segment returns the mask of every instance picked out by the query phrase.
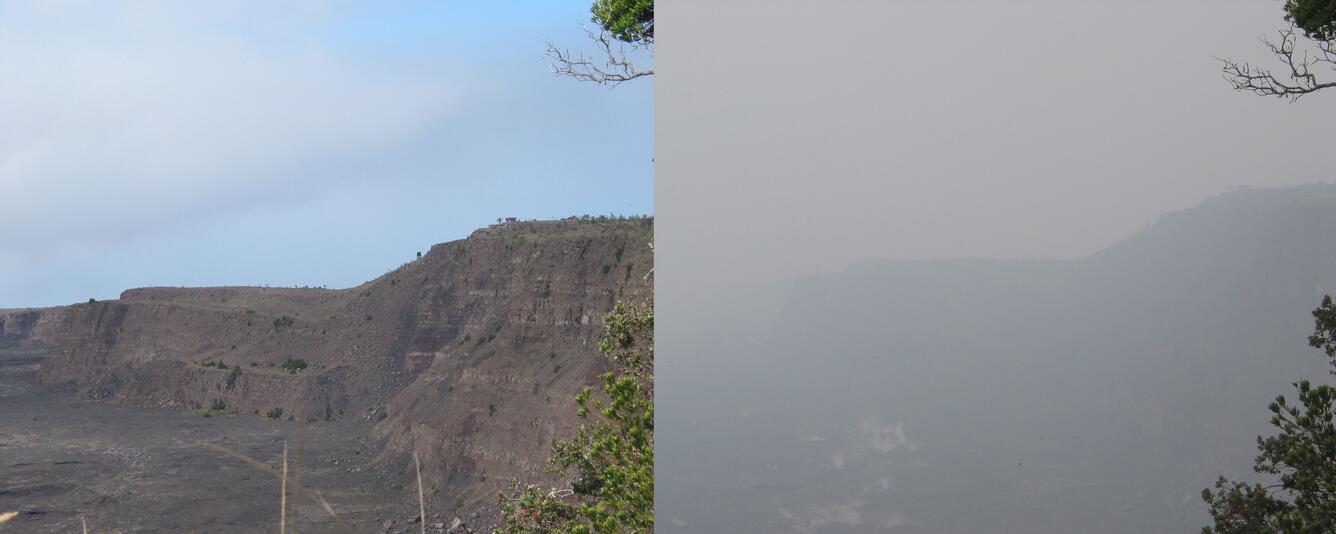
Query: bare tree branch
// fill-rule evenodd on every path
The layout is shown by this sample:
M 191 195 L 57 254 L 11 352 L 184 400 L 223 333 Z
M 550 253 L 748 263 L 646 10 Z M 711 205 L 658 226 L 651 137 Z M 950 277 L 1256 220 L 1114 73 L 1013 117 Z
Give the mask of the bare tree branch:
M 633 63 L 628 54 L 644 48 L 652 54 L 652 43 L 627 45 L 617 42 L 605 31 L 595 32 L 586 27 L 586 32 L 606 58 L 593 59 L 581 54 L 577 55 L 548 42 L 547 56 L 553 61 L 550 65 L 554 74 L 560 76 L 568 76 L 576 79 L 614 87 L 630 80 L 653 75 L 653 70 L 639 70 Z
M 1288 71 L 1277 76 L 1271 70 L 1254 66 L 1248 63 L 1240 63 L 1230 59 L 1222 59 L 1224 77 L 1236 91 L 1250 92 L 1260 96 L 1273 96 L 1297 101 L 1302 96 L 1325 88 L 1336 87 L 1336 81 L 1320 81 L 1313 71 L 1314 67 L 1330 69 L 1336 75 L 1336 41 L 1315 41 L 1315 51 L 1299 50 L 1294 25 L 1279 32 L 1281 39 L 1278 43 L 1262 38 L 1263 43 Z

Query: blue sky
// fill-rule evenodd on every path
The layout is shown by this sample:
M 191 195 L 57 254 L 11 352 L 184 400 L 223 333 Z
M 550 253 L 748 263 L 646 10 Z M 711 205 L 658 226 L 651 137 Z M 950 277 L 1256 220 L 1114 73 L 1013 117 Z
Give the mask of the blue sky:
M 584 31 L 589 2 L 348 2 L 236 3 L 199 8 L 199 4 L 152 2 L 116 4 L 76 1 L 0 4 L 0 114 L 0 258 L 0 308 L 54 305 L 116 297 L 122 289 L 150 285 L 299 285 L 354 286 L 397 266 L 435 243 L 458 239 L 500 217 L 551 218 L 587 213 L 652 214 L 652 88 L 649 80 L 609 89 L 550 75 L 544 53 L 548 42 L 591 53 Z

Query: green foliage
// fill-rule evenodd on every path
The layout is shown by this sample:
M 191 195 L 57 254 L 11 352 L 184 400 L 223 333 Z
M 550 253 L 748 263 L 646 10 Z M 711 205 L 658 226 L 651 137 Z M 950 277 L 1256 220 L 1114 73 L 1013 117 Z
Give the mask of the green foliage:
M 226 408 L 226 402 L 222 399 L 214 399 L 210 407 L 210 411 L 224 411 Z
M 1320 306 L 1311 313 L 1315 319 L 1316 330 L 1308 339 L 1310 346 L 1322 349 L 1329 358 L 1336 358 L 1336 308 L 1330 295 L 1325 295 Z M 1335 360 L 1332 365 L 1336 365 Z
M 269 419 L 279 419 L 283 414 L 283 409 L 280 407 L 275 407 L 267 411 L 265 417 Z
M 1270 423 L 1280 431 L 1274 436 L 1257 438 L 1259 453 L 1255 460 L 1253 471 L 1279 481 L 1268 485 L 1235 481 L 1220 477 L 1213 488 L 1203 490 L 1202 496 L 1209 508 L 1214 524 L 1202 529 L 1203 534 L 1278 533 L 1328 533 L 1336 523 L 1336 428 L 1333 424 L 1333 406 L 1336 402 L 1336 389 L 1329 385 L 1313 385 L 1305 380 L 1293 384 L 1298 393 L 1298 405 L 1290 404 L 1284 396 L 1279 396 L 1268 406 L 1273 415 Z M 1309 340 L 1310 346 L 1323 349 L 1328 356 L 1336 355 L 1336 309 L 1328 295 L 1314 312 L 1316 330 Z
M 595 0 L 591 8 L 592 15 L 591 20 L 619 40 L 633 44 L 652 44 L 654 40 L 654 0 Z
M 597 399 L 588 387 L 576 396 L 577 414 L 585 421 L 572 438 L 555 441 L 548 468 L 569 481 L 572 495 L 564 497 L 556 491 L 545 492 L 537 486 L 512 483 L 509 493 L 498 496 L 506 526 L 495 532 L 503 534 L 527 534 L 558 532 L 585 534 L 646 533 L 653 531 L 653 441 L 654 408 L 653 401 L 653 305 L 651 301 L 641 306 L 629 306 L 619 302 L 605 318 L 606 329 L 599 348 L 618 364 L 618 371 L 602 375 L 602 395 Z
M 309 365 L 302 359 L 299 358 L 295 359 L 290 357 L 280 366 L 291 374 L 295 374 L 296 371 L 306 369 Z
M 1301 29 L 1305 35 L 1314 40 L 1325 41 L 1336 39 L 1336 0 L 1286 0 L 1284 8 L 1285 12 L 1285 20 L 1293 23 Z
M 645 378 L 652 384 L 654 315 L 653 309 L 653 300 L 641 306 L 629 306 L 623 303 L 617 303 L 612 311 L 605 316 L 605 333 L 600 342 L 600 349 L 631 374 Z

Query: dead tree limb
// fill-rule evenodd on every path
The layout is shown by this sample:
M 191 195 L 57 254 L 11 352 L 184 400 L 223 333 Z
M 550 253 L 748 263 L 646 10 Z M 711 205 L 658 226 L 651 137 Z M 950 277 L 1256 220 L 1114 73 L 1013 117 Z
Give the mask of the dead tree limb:
M 643 50 L 652 54 L 652 44 L 624 44 L 614 39 L 606 31 L 594 32 L 586 27 L 586 32 L 597 47 L 603 57 L 598 59 L 588 57 L 583 54 L 574 54 L 568 50 L 549 43 L 547 53 L 553 73 L 559 76 L 567 76 L 575 79 L 613 87 L 634 79 L 653 76 L 653 69 L 640 70 L 631 59 L 630 55 L 638 51 Z
M 1281 63 L 1283 70 L 1276 71 L 1229 59 L 1222 59 L 1224 77 L 1236 91 L 1249 92 L 1261 96 L 1272 96 L 1296 101 L 1304 95 L 1327 88 L 1336 87 L 1336 70 L 1336 41 L 1314 41 L 1314 46 L 1300 49 L 1294 26 L 1278 32 L 1281 38 L 1279 42 L 1264 39 L 1260 40 Z M 1327 75 L 1333 77 L 1322 81 L 1315 70 L 1331 70 Z

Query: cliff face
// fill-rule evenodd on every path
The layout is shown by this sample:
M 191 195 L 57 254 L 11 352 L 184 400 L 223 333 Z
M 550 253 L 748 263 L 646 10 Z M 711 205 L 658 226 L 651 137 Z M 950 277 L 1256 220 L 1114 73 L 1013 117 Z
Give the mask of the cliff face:
M 415 449 L 423 461 L 424 477 L 457 507 L 491 500 L 509 478 L 544 479 L 542 465 L 552 438 L 575 427 L 573 395 L 583 387 L 594 385 L 608 364 L 597 350 L 603 316 L 617 300 L 641 301 L 652 292 L 651 220 L 565 221 L 502 224 L 477 231 L 468 239 L 437 245 L 420 258 L 363 285 L 345 290 L 236 287 L 214 288 L 150 288 L 125 291 L 118 300 L 66 306 L 39 338 L 50 350 L 39 376 L 46 382 L 69 384 L 87 396 L 146 406 L 205 407 L 221 403 L 241 413 L 263 413 L 279 407 L 285 416 L 308 420 L 354 418 L 377 421 L 371 438 L 383 447 L 379 458 L 395 462 Z M 307 366 L 293 372 L 283 365 L 299 359 Z
M 0 348 L 23 345 L 39 345 L 47 343 L 63 319 L 65 308 L 61 307 L 47 308 L 9 309 L 0 310 Z
M 465 273 L 472 283 L 431 287 L 412 309 L 414 315 L 403 319 L 415 325 L 404 352 L 417 378 L 389 401 L 388 416 L 372 431 L 372 437 L 385 443 L 382 456 L 404 455 L 413 450 L 431 467 L 427 484 L 456 490 L 451 495 L 462 503 L 494 500 L 496 491 L 517 475 L 534 481 L 547 479 L 542 470 L 552 438 L 569 433 L 575 425 L 573 396 L 584 387 L 597 384 L 597 376 L 608 369 L 607 360 L 596 349 L 603 330 L 602 316 L 618 300 L 641 302 L 651 295 L 649 227 L 642 232 L 612 239 L 543 240 L 540 236 L 502 232 L 471 237 L 487 240 L 488 246 L 467 254 L 448 252 L 451 261 L 441 271 Z

